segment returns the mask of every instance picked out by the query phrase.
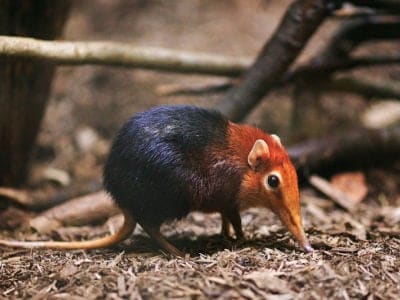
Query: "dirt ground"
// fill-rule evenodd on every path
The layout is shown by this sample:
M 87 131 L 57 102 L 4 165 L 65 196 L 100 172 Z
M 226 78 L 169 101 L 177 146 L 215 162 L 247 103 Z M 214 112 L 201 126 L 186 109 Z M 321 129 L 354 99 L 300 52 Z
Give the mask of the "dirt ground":
M 172 258 L 165 254 L 138 228 L 131 239 L 112 249 L 89 251 L 20 250 L 0 248 L 0 299 L 212 299 L 399 299 L 400 292 L 400 161 L 395 161 L 386 166 L 378 166 L 361 171 L 367 180 L 368 196 L 350 213 L 337 206 L 330 200 L 310 188 L 302 188 L 302 209 L 306 231 L 316 251 L 308 254 L 302 252 L 286 230 L 272 213 L 261 209 L 252 209 L 242 213 L 243 225 L 247 240 L 241 243 L 224 239 L 220 234 L 220 216 L 192 213 L 185 219 L 162 226 L 163 233 L 179 248 L 189 253 L 185 259 Z M 108 67 L 59 67 L 38 145 L 31 181 L 32 187 L 40 188 L 42 179 L 35 177 L 35 170 L 48 167 L 60 169 L 68 173 L 73 182 L 100 182 L 102 169 L 111 139 L 124 120 L 134 113 L 160 103 L 189 103 L 205 106 L 213 106 L 222 95 L 158 97 L 155 90 L 162 85 L 173 84 L 215 83 L 224 79 L 213 77 L 174 74 Z M 240 56 L 254 56 L 275 28 L 289 1 L 227 1 L 195 0 L 185 1 L 98 0 L 94 1 L 75 1 L 64 37 L 69 40 L 114 40 L 145 45 Z M 266 126 L 279 133 L 284 140 L 289 128 L 290 90 L 280 90 L 275 92 L 248 118 L 247 122 Z M 358 122 L 359 112 L 369 107 L 361 97 L 341 95 L 338 104 L 326 98 L 326 105 L 332 113 L 329 120 L 350 126 Z M 87 239 L 108 233 L 111 226 L 107 223 L 92 227 L 72 228 L 66 236 L 71 239 Z M 305 60 L 327 41 L 337 24 L 331 21 L 323 26 L 300 59 Z M 25 228 L 18 231 L 1 230 L 0 236 L 22 239 L 36 238 L 60 238 L 59 232 L 49 236 L 40 236 Z M 396 68 L 372 68 L 365 71 L 366 76 L 400 80 L 400 70 Z M 382 44 L 376 51 L 394 51 L 391 45 Z M 24 216 L 34 214 L 14 209 Z

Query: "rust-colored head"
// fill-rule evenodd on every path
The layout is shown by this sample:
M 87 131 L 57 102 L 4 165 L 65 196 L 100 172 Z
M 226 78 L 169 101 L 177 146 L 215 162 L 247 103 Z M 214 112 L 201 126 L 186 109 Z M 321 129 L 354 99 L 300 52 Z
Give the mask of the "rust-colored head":
M 266 135 L 262 138 L 256 139 L 252 147 L 248 152 L 247 158 L 248 168 L 241 185 L 239 195 L 239 201 L 242 209 L 258 206 L 270 208 L 276 214 L 297 240 L 304 251 L 309 252 L 313 250 L 308 241 L 303 230 L 300 207 L 298 184 L 296 171 L 280 141 L 279 137 L 275 135 Z

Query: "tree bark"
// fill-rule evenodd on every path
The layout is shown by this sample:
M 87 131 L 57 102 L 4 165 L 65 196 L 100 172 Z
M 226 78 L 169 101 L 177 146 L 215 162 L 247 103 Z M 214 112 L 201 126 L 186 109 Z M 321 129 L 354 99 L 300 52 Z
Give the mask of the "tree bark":
M 276 32 L 271 39 L 264 47 L 257 59 L 245 75 L 242 83 L 231 90 L 217 106 L 217 109 L 224 113 L 230 120 L 239 121 L 245 117 L 248 113 L 261 99 L 270 90 L 277 84 L 304 47 L 309 39 L 319 26 L 328 14 L 335 1 L 323 0 L 297 0 L 290 6 Z
M 0 185 L 15 186 L 22 184 L 26 178 L 30 157 L 46 106 L 55 67 L 50 63 L 27 61 L 12 61 L 8 59 L 0 59 L 0 66 Z M 59 37 L 68 14 L 70 4 L 69 0 L 52 1 L 48 0 L 27 1 L 19 0 L 0 0 L 0 35 L 29 36 L 44 39 L 53 39 Z
M 340 134 L 330 135 L 324 138 L 310 140 L 287 148 L 288 153 L 297 169 L 300 179 L 307 178 L 310 174 L 315 173 L 329 175 L 340 170 L 359 168 L 369 168 L 375 165 L 381 165 L 390 164 L 399 157 L 400 149 L 400 126 L 391 128 L 379 129 L 374 130 L 358 129 Z

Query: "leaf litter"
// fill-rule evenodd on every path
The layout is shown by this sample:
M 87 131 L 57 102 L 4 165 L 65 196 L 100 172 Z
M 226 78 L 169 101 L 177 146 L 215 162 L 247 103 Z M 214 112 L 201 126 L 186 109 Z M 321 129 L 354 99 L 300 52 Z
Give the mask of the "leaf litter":
M 262 209 L 250 209 L 242 214 L 247 241 L 239 242 L 224 239 L 219 235 L 220 225 L 219 215 L 192 213 L 185 219 L 164 225 L 162 230 L 175 245 L 190 254 L 185 258 L 173 258 L 162 252 L 141 230 L 137 230 L 131 239 L 112 249 L 85 251 L 24 250 L 0 248 L 0 299 L 154 299 L 176 298 L 181 299 L 337 299 L 397 299 L 400 292 L 400 234 L 398 213 L 396 207 L 398 199 L 391 199 L 388 206 L 383 206 L 371 195 L 350 213 L 312 191 L 304 189 L 302 193 L 303 212 L 306 231 L 316 251 L 308 254 L 302 252 L 295 242 L 272 213 Z M 106 233 L 108 226 L 92 227 L 97 234 Z M 78 235 L 94 236 L 86 225 L 84 232 Z

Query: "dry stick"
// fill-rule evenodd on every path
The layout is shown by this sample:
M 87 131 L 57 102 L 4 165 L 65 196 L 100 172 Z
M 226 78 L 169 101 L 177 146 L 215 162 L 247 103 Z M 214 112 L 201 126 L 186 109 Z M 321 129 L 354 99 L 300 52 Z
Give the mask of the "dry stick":
M 354 93 L 359 94 L 363 96 L 368 99 L 373 98 L 381 98 L 396 99 L 400 100 L 400 89 L 397 83 L 391 84 L 387 82 L 378 83 L 367 80 L 359 79 L 348 77 L 340 77 L 342 78 L 332 79 L 325 82 L 321 82 L 320 88 L 336 91 L 341 91 Z
M 324 64 L 314 65 L 301 65 L 294 70 L 286 74 L 282 80 L 276 87 L 278 88 L 291 83 L 299 78 L 304 77 L 314 78 L 320 76 L 320 74 L 333 73 L 339 71 L 344 71 L 356 68 L 361 68 L 387 65 L 400 64 L 400 56 L 392 55 L 394 56 L 363 57 L 349 58 L 338 60 Z M 233 87 L 235 83 L 233 80 L 217 83 L 207 84 L 185 85 L 178 84 L 176 85 L 169 85 L 161 86 L 156 89 L 156 93 L 160 96 L 183 95 L 199 95 L 219 93 L 224 92 Z
M 251 61 L 249 58 L 220 56 L 211 54 L 182 51 L 161 48 L 139 47 L 125 43 L 109 42 L 75 42 L 53 41 L 46 41 L 29 38 L 18 37 L 0 36 L 0 57 L 11 58 L 42 59 L 59 64 L 72 65 L 94 64 L 118 66 L 160 70 L 185 73 L 193 73 L 228 76 L 238 76 L 250 65 Z
M 309 39 L 323 21 L 330 11 L 329 7 L 334 4 L 334 1 L 322 0 L 296 0 L 289 8 L 285 14 L 281 23 L 275 33 L 262 50 L 256 61 L 247 72 L 242 83 L 230 91 L 221 101 L 216 108 L 226 115 L 230 120 L 239 121 L 244 118 L 253 107 L 260 101 L 262 97 L 274 87 L 280 80 L 289 67 L 299 54 Z
M 372 65 L 376 63 L 385 62 L 385 58 L 380 57 L 374 58 L 362 59 L 350 58 L 350 53 L 363 42 L 367 41 L 384 39 L 388 40 L 395 39 L 400 37 L 400 22 L 399 18 L 374 16 L 359 20 L 346 22 L 333 37 L 323 50 L 314 56 L 305 66 L 301 66 L 284 78 L 284 82 L 290 82 L 299 79 L 304 83 L 307 79 L 315 81 L 316 76 L 321 81 L 326 81 L 329 76 L 335 71 L 357 67 L 361 64 L 368 64 Z M 399 57 L 391 57 L 396 61 Z
M 40 232 L 45 233 L 65 225 L 84 225 L 105 220 L 109 217 L 118 213 L 119 210 L 109 196 L 104 192 L 98 192 L 73 199 L 65 203 L 52 208 L 44 212 L 30 221 L 31 226 Z
M 396 14 L 400 13 L 400 1 L 398 0 L 348 0 L 348 2 L 350 2 L 355 5 L 366 7 L 368 7 L 379 10 L 386 11 L 390 13 L 396 13 Z
M 79 65 L 94 64 L 167 70 L 177 72 L 184 72 L 203 73 L 213 75 L 223 75 L 233 77 L 238 76 L 250 66 L 251 59 L 244 57 L 234 57 L 220 56 L 211 54 L 182 51 L 160 48 L 138 47 L 129 44 L 110 42 L 73 42 L 47 41 L 30 38 L 20 37 L 0 36 L 0 57 L 44 60 L 63 65 Z M 390 56 L 349 58 L 338 60 L 315 63 L 298 67 L 294 72 L 289 73 L 284 77 L 284 81 L 291 81 L 294 77 L 318 73 L 369 66 L 391 64 L 400 62 L 400 56 Z
M 304 82 L 297 80 L 294 90 L 293 97 L 294 102 L 291 127 L 293 135 L 297 140 L 309 136 L 320 136 L 324 129 L 321 125 L 321 115 L 319 104 L 319 94 L 325 90 L 337 92 L 337 91 L 357 94 L 363 96 L 366 100 L 385 99 L 395 99 L 400 100 L 400 89 L 396 83 L 382 82 L 381 83 L 363 79 L 358 79 L 351 77 L 333 78 L 329 77 L 326 79 L 322 78 L 322 80 L 314 79 L 314 83 L 318 80 L 317 88 L 309 84 L 311 78 L 307 78 Z
M 243 57 L 235 58 L 202 53 L 186 52 L 159 48 L 137 47 L 127 44 L 108 42 L 72 42 L 46 41 L 29 38 L 0 36 L 0 57 L 44 60 L 63 65 L 80 65 L 91 64 L 110 65 L 151 69 L 157 69 L 174 72 L 186 72 L 234 77 L 238 76 L 250 66 L 250 59 Z M 301 66 L 294 71 L 285 75 L 280 85 L 289 83 L 299 77 L 308 76 L 312 77 L 318 74 L 369 66 L 391 64 L 400 62 L 400 56 L 366 57 L 344 59 L 315 64 Z M 204 93 L 201 88 L 188 89 L 176 87 L 178 91 L 167 92 L 166 94 L 184 93 L 193 94 L 198 94 L 223 91 L 233 86 L 229 83 L 223 83 L 219 85 L 214 85 L 210 88 L 204 86 Z
M 17 189 L 9 187 L 0 187 L 0 195 L 18 204 L 31 210 L 42 210 L 59 204 L 72 198 L 89 193 L 92 193 L 98 191 L 102 188 L 101 184 L 98 182 L 90 182 L 92 183 L 75 184 L 62 189 L 56 188 L 50 190 L 46 189 L 40 190 L 33 190 L 35 191 Z
M 287 84 L 292 82 L 300 78 L 308 77 L 309 78 L 317 78 L 321 75 L 331 74 L 338 71 L 345 71 L 357 68 L 362 68 L 375 66 L 390 65 L 396 64 L 400 63 L 400 55 L 395 55 L 393 56 L 385 56 L 367 57 L 345 58 L 337 59 L 337 58 L 333 61 L 317 62 L 315 61 L 308 64 L 305 64 L 298 67 L 293 71 L 286 74 L 282 80 L 281 84 Z
M 359 44 L 367 40 L 386 39 L 392 39 L 400 37 L 400 23 L 399 18 L 375 16 L 359 20 L 347 22 L 343 25 L 330 41 L 325 48 L 312 58 L 307 65 L 310 69 L 315 68 L 320 71 L 317 73 L 309 73 L 302 71 L 301 67 L 285 79 L 294 82 L 296 86 L 295 91 L 297 91 L 294 100 L 294 108 L 292 112 L 292 120 L 300 120 L 307 121 L 307 115 L 316 116 L 321 115 L 316 106 L 303 107 L 302 102 L 306 100 L 309 94 L 317 89 L 319 91 L 324 84 L 326 88 L 330 87 L 329 83 L 332 79 L 332 75 L 336 68 L 328 66 L 340 65 L 341 62 L 350 60 L 349 55 Z M 347 91 L 355 92 L 366 91 L 368 86 L 359 84 L 355 89 L 347 85 Z M 370 87 L 369 91 L 377 95 L 378 88 Z M 317 123 L 313 123 L 311 127 L 318 128 Z M 299 127 L 297 124 L 292 123 L 292 128 Z M 344 82 L 342 81 L 342 89 L 343 91 Z M 320 68 L 320 66 L 325 66 L 325 68 Z M 333 79 L 333 84 L 337 82 Z M 335 85 L 339 88 L 339 83 Z M 301 136 L 301 132 L 297 132 Z M 313 100 L 318 102 L 318 99 Z
M 313 175 L 309 177 L 309 182 L 312 186 L 326 195 L 343 208 L 351 212 L 354 208 L 354 202 L 344 193 L 333 186 L 326 180 L 316 175 Z
M 233 80 L 225 80 L 222 82 L 205 83 L 188 84 L 182 85 L 184 84 L 167 84 L 161 85 L 156 87 L 156 94 L 160 96 L 186 95 L 201 95 L 221 92 L 225 91 L 233 85 Z
M 289 147 L 288 152 L 294 164 L 299 171 L 299 175 L 302 179 L 311 173 L 328 174 L 341 169 L 370 167 L 376 164 L 389 163 L 393 158 L 397 159 L 400 152 L 400 126 L 396 127 L 374 130 L 359 129 L 336 135 L 330 135 L 325 138 L 315 139 Z
M 358 46 L 365 41 L 382 40 L 390 40 L 400 38 L 400 21 L 398 17 L 372 16 L 371 17 L 349 21 L 344 23 L 344 24 L 326 46 L 322 51 L 313 57 L 307 65 L 310 66 L 316 66 L 334 64 L 338 59 L 343 60 L 349 58 L 349 54 Z M 329 68 L 326 73 L 330 73 Z

